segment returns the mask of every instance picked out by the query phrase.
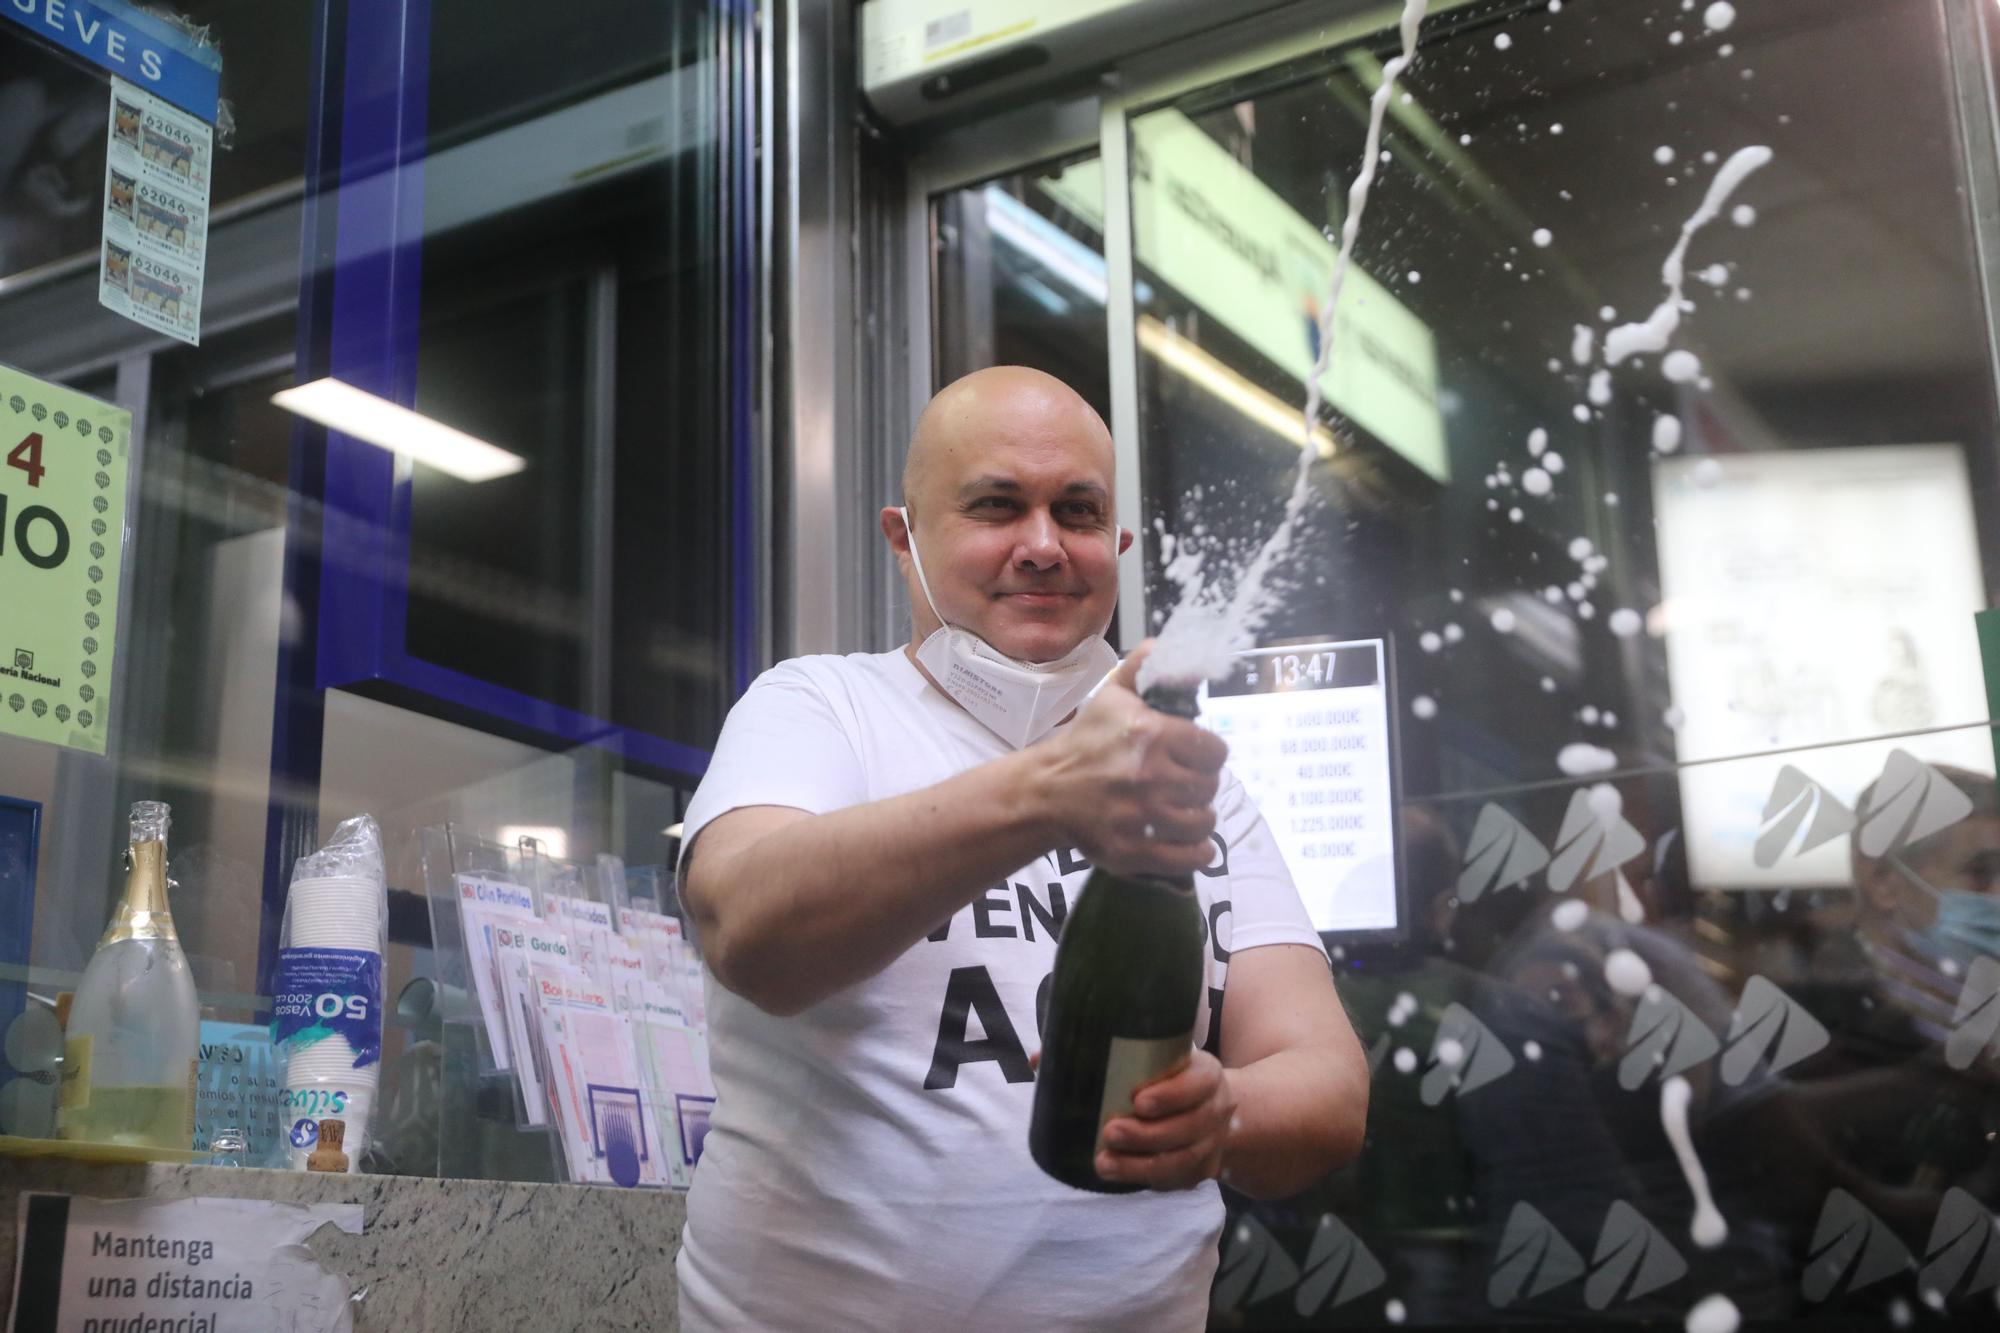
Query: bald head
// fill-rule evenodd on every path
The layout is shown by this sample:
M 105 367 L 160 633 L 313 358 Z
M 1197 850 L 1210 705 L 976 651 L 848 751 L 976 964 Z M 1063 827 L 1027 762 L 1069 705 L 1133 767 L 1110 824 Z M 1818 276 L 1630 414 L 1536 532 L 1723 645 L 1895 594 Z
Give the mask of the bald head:
M 1117 560 L 1133 539 L 1115 520 L 1112 437 L 1101 418 L 1074 390 L 1048 374 L 1023 367 L 996 367 L 965 376 L 940 392 L 922 414 L 909 449 L 902 485 L 910 523 L 896 506 L 883 508 L 880 529 L 898 557 L 910 598 L 914 649 L 943 622 L 970 631 L 1009 656 L 1031 662 L 1055 661 L 1106 626 L 1117 603 Z M 917 556 L 929 581 L 928 594 L 917 574 Z
M 902 482 L 904 503 L 916 512 L 933 512 L 941 497 L 929 493 L 943 476 L 958 472 L 974 452 L 1000 446 L 1017 445 L 1033 449 L 1067 448 L 1076 452 L 1081 463 L 1110 479 L 1115 459 L 1111 434 L 1100 416 L 1073 388 L 1047 373 L 1023 366 L 1001 366 L 975 371 L 953 382 L 935 395 L 919 418 L 907 455 Z

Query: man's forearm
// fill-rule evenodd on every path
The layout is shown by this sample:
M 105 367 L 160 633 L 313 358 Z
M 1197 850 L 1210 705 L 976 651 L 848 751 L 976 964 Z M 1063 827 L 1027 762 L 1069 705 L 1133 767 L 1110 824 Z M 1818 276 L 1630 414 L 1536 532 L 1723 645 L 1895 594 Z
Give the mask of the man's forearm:
M 1225 1074 L 1234 1090 L 1238 1109 L 1223 1154 L 1223 1179 L 1230 1187 L 1255 1199 L 1289 1198 L 1357 1156 L 1365 1128 L 1368 1093 L 1365 1064 L 1344 1047 L 1316 1046 L 1283 1050 Z
M 740 848 L 723 848 L 716 856 L 698 840 L 690 873 L 700 877 L 706 911 L 696 911 L 710 967 L 724 985 L 772 1013 L 793 1014 L 879 971 L 996 881 L 1054 847 L 1061 837 L 1045 808 L 1032 751 L 1019 751 L 919 791 L 789 823 Z

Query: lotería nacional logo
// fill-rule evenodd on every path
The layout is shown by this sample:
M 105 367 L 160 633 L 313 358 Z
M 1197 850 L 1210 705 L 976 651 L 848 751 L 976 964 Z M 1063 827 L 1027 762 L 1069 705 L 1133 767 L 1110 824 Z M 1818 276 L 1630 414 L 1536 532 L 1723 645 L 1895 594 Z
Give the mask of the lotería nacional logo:
M 1451 1096 L 1465 1097 L 1509 1074 L 1516 1066 L 1515 1058 L 1503 1042 L 1470 1011 L 1454 1002 L 1442 1014 L 1420 1085 L 1420 1099 L 1425 1106 L 1437 1106 Z
M 1255 1216 L 1244 1216 L 1225 1239 L 1212 1298 L 1216 1310 L 1237 1310 L 1292 1290 L 1294 1307 L 1303 1317 L 1344 1305 L 1383 1287 L 1388 1282 L 1388 1271 L 1363 1241 L 1338 1218 L 1325 1213 L 1315 1229 L 1302 1272 L 1285 1248 Z
M 1946 1042 L 1946 1061 L 1952 1069 L 1962 1071 L 1970 1068 L 1986 1051 L 2000 1045 L 2000 960 L 1982 954 L 1968 969 L 1954 1012 L 1953 1028 Z
M 1647 990 L 1635 1011 L 1618 1068 L 1619 1085 L 1627 1091 L 1635 1091 L 1655 1076 L 1662 1082 L 1687 1071 L 1718 1054 L 1722 1042 L 1682 1001 L 1655 985 Z
M 1801 1294 L 1809 1301 L 1820 1302 L 1841 1291 L 1853 1293 L 1911 1268 L 1914 1262 L 1908 1248 L 1886 1223 L 1845 1189 L 1836 1188 L 1826 1197 L 1810 1243 L 1807 1261 L 1801 1276 Z
M 1509 1216 L 1488 1281 L 1488 1301 L 1497 1309 L 1505 1309 L 1519 1301 L 1542 1295 L 1585 1275 L 1586 1265 L 1580 1254 L 1541 1212 L 1525 1201 L 1517 1202 Z
M 1757 974 L 1745 986 L 1731 1022 L 1720 1064 L 1721 1075 L 1728 1086 L 1740 1086 L 1767 1055 L 1772 1074 L 1781 1073 L 1826 1048 L 1831 1040 L 1826 1027 L 1770 980 Z
M 1854 813 L 1827 792 L 1825 788 L 1798 768 L 1787 764 L 1779 773 L 1765 807 L 1753 853 L 1755 864 L 1768 870 L 1788 855 L 1801 856 L 1851 831 L 1857 822 Z
M 1621 1200 L 1613 1203 L 1601 1230 L 1585 1282 L 1585 1302 L 1592 1310 L 1602 1312 L 1615 1303 L 1640 1299 L 1678 1280 L 1688 1272 L 1687 1263 L 1663 1233 L 1628 1203 Z
M 1235 1309 L 1258 1302 L 1295 1286 L 1300 1276 L 1298 1267 L 1277 1240 L 1256 1217 L 1246 1216 L 1233 1228 L 1224 1247 L 1212 1296 L 1215 1307 L 1222 1309 Z
M 1946 1301 L 1958 1295 L 1971 1298 L 2000 1287 L 2000 1222 L 1968 1191 L 1955 1187 L 1947 1192 L 1933 1225 L 1918 1283 L 1928 1300 Z
M 16 669 L 22 671 L 30 671 L 34 669 L 35 658 L 33 652 L 22 648 L 15 648 L 13 655 L 13 664 Z
M 1481 809 L 1469 841 L 1455 892 L 1462 903 L 1473 903 L 1489 892 L 1523 888 L 1531 877 L 1548 866 L 1551 858 L 1547 847 L 1514 816 L 1496 804 L 1488 803 Z
M 1304 1316 L 1343 1305 L 1381 1288 L 1388 1280 L 1386 1269 L 1354 1232 L 1336 1217 L 1324 1213 L 1315 1232 L 1294 1298 L 1295 1309 Z

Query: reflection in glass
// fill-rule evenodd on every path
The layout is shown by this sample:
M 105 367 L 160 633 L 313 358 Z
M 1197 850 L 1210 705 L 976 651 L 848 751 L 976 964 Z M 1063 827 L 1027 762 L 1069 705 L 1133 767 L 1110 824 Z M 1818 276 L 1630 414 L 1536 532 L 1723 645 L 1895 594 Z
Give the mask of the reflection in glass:
M 933 202 L 936 307 L 935 388 L 974 370 L 1002 364 L 1028 365 L 1063 378 L 1108 421 L 1110 415 L 1105 320 L 1108 281 L 1102 243 L 1102 175 L 1093 153 L 1068 164 L 1053 164 L 940 195 Z M 1084 173 L 1092 186 L 1081 191 L 1066 184 Z
M 1214 1297 L 1218 1327 L 1312 1327 L 1324 1322 L 1681 1321 L 1713 1294 L 1752 1319 L 1904 1326 L 1943 1314 L 1991 1320 L 2000 1246 L 1987 1238 L 2000 1197 L 2000 838 L 1979 613 L 1990 602 L 1997 414 L 1944 27 L 1933 10 L 1849 0 L 1754 8 L 1576 1 L 1440 12 L 1398 96 L 1311 440 L 1315 498 L 1269 638 L 1390 640 L 1408 941 L 1399 951 L 1329 935 L 1343 994 L 1375 1071 L 1369 1145 L 1358 1165 L 1284 1208 L 1239 1209 Z M 1315 325 L 1388 35 L 1144 109 L 1129 122 L 1150 608 L 1171 604 L 1163 533 L 1252 547 L 1273 529 L 1296 468 Z M 1387 1271 L 1365 1294 L 1268 1276 L 1328 1262 L 1325 1235 Z M 1096 185 L 1085 162 L 1063 178 L 1083 197 Z

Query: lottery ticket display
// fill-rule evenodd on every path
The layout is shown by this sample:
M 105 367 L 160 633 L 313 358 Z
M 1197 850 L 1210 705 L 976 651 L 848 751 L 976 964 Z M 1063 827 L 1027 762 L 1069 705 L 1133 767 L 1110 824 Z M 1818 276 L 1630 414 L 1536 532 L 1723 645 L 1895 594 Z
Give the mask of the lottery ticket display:
M 205 269 L 213 135 L 210 125 L 141 89 L 116 77 L 112 78 L 100 275 L 100 304 L 136 322 L 188 343 L 199 343 L 202 291 Z

